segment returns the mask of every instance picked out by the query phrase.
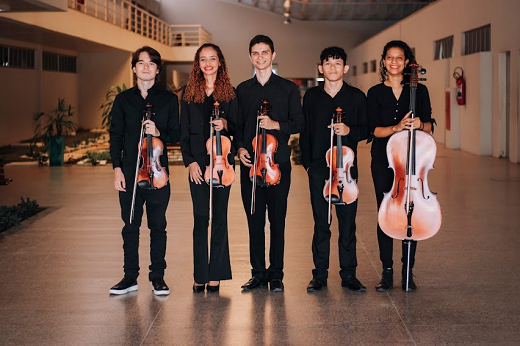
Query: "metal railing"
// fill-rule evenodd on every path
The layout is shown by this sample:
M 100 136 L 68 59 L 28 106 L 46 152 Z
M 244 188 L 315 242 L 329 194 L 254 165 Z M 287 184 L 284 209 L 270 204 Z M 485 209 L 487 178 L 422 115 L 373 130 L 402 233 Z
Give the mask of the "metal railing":
M 165 22 L 145 10 L 126 0 L 69 0 L 68 3 L 69 8 L 99 19 L 166 45 L 173 46 L 199 46 L 212 40 L 211 34 L 200 25 L 172 25 Z

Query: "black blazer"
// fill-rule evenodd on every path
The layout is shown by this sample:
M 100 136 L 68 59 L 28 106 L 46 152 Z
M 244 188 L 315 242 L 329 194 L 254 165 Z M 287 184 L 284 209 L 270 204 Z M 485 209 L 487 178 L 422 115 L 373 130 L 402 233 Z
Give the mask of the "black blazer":
M 209 155 L 207 154 L 206 143 L 210 136 L 209 130 L 209 126 L 204 126 L 206 121 L 209 121 L 210 114 L 203 114 L 204 108 L 204 103 L 187 103 L 184 99 L 184 91 L 181 100 L 181 116 L 180 120 L 181 128 L 181 136 L 180 143 L 183 160 L 185 167 L 196 161 L 203 170 L 209 163 Z M 220 105 L 220 117 L 225 118 L 227 122 L 228 131 L 222 129 L 221 134 L 229 137 L 235 134 L 237 127 L 236 123 L 237 111 L 237 103 L 235 98 L 229 102 L 219 101 Z M 228 161 L 233 165 L 236 151 L 232 145 Z M 205 127 L 208 130 L 204 131 Z

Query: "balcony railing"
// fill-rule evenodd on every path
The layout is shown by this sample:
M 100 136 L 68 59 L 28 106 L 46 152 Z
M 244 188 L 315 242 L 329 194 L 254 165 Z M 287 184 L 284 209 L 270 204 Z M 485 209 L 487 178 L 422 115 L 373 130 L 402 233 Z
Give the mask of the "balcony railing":
M 134 4 L 125 0 L 69 0 L 68 3 L 69 8 L 84 13 L 145 37 L 169 46 L 199 46 L 204 43 L 211 42 L 212 38 L 210 33 L 205 30 L 201 25 L 172 25 L 165 22 Z

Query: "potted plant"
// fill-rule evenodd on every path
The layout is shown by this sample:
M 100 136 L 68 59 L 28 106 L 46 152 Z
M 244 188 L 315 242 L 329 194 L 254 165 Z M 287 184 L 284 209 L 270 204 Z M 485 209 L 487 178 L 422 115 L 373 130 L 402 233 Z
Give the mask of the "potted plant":
M 111 86 L 109 90 L 105 93 L 105 101 L 99 108 L 103 110 L 102 115 L 102 127 L 105 129 L 109 129 L 111 122 L 111 112 L 114 101 L 116 96 L 121 92 L 127 89 L 126 85 L 123 82 L 122 87 L 118 86 Z
M 49 157 L 49 164 L 52 166 L 59 166 L 63 165 L 64 160 L 65 136 L 67 133 L 75 131 L 78 125 L 73 120 L 74 113 L 72 105 L 66 104 L 65 99 L 58 98 L 58 103 L 56 108 L 49 112 L 40 112 L 34 116 L 35 128 L 35 137 L 41 138 L 47 145 Z

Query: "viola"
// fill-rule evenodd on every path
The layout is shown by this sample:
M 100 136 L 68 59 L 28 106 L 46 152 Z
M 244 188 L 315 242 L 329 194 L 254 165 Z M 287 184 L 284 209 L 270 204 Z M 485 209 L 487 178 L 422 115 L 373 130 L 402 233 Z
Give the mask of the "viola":
M 378 213 L 379 224 L 384 233 L 393 238 L 404 240 L 422 240 L 430 238 L 437 233 L 440 228 L 442 216 L 440 206 L 435 193 L 431 192 L 428 185 L 428 171 L 432 169 L 436 154 L 436 142 L 430 134 L 413 129 L 397 132 L 391 136 L 387 145 L 387 153 L 389 164 L 394 172 L 393 186 L 389 192 L 385 194 Z M 419 80 L 418 75 L 427 72 L 423 69 L 419 69 L 419 65 L 414 62 L 410 65 L 410 107 L 412 119 L 415 114 L 415 104 L 417 84 Z
M 326 155 L 327 164 L 329 168 L 329 178 L 326 182 L 323 191 L 324 198 L 329 204 L 340 205 L 350 204 L 357 200 L 359 194 L 359 190 L 357 185 L 350 173 L 350 169 L 352 168 L 355 156 L 353 150 L 347 146 L 342 146 L 342 135 L 336 135 L 336 146 L 333 146 L 333 123 L 342 123 L 342 109 L 338 106 L 331 122 L 331 146 Z
M 144 126 L 141 126 L 141 132 L 139 138 L 138 151 L 133 188 L 130 216 L 130 222 L 134 221 L 133 220 L 136 194 L 136 187 L 139 186 L 141 188 L 151 190 L 159 189 L 163 187 L 167 184 L 169 178 L 167 173 L 160 163 L 160 156 L 162 156 L 164 146 L 161 140 L 149 134 L 144 135 Z M 153 114 L 153 107 L 151 104 L 147 104 L 145 108 L 145 113 L 144 120 L 150 120 Z
M 254 154 L 253 166 L 251 167 L 249 176 L 252 182 L 252 193 L 251 214 L 254 214 L 255 191 L 257 186 L 266 187 L 279 184 L 281 177 L 279 166 L 274 159 L 274 154 L 276 153 L 278 146 L 278 141 L 274 135 L 268 134 L 265 128 L 259 128 L 259 122 L 257 119 L 256 128 L 256 135 L 253 140 L 252 143 Z M 258 115 L 268 115 L 269 109 L 269 104 L 268 100 L 263 100 Z
M 142 188 L 151 190 L 163 188 L 167 183 L 169 178 L 167 172 L 161 165 L 160 160 L 160 156 L 162 156 L 164 148 L 163 142 L 150 134 L 145 134 L 147 135 L 143 138 L 142 134 L 138 153 L 140 162 L 140 166 L 137 177 L 138 186 Z M 145 113 L 145 119 L 150 120 L 153 114 L 153 106 L 147 103 Z
M 228 137 L 221 135 L 221 131 L 215 131 L 215 136 L 213 136 L 213 131 L 210 131 L 210 138 L 206 143 L 206 148 L 210 157 L 210 165 L 206 167 L 204 178 L 209 186 L 221 188 L 231 185 L 234 181 L 235 177 L 235 172 L 233 168 L 229 163 L 227 158 L 231 150 L 231 142 Z M 214 104 L 213 114 L 211 120 L 220 119 L 220 111 L 219 104 L 216 100 Z
M 259 128 L 257 120 L 257 136 L 252 140 L 253 150 L 255 154 L 253 166 L 250 170 L 250 177 L 251 181 L 256 182 L 256 186 L 266 187 L 279 184 L 281 176 L 278 164 L 274 160 L 274 154 L 277 152 L 278 142 L 275 136 L 267 133 L 265 128 Z M 268 100 L 263 100 L 259 115 L 268 115 Z

